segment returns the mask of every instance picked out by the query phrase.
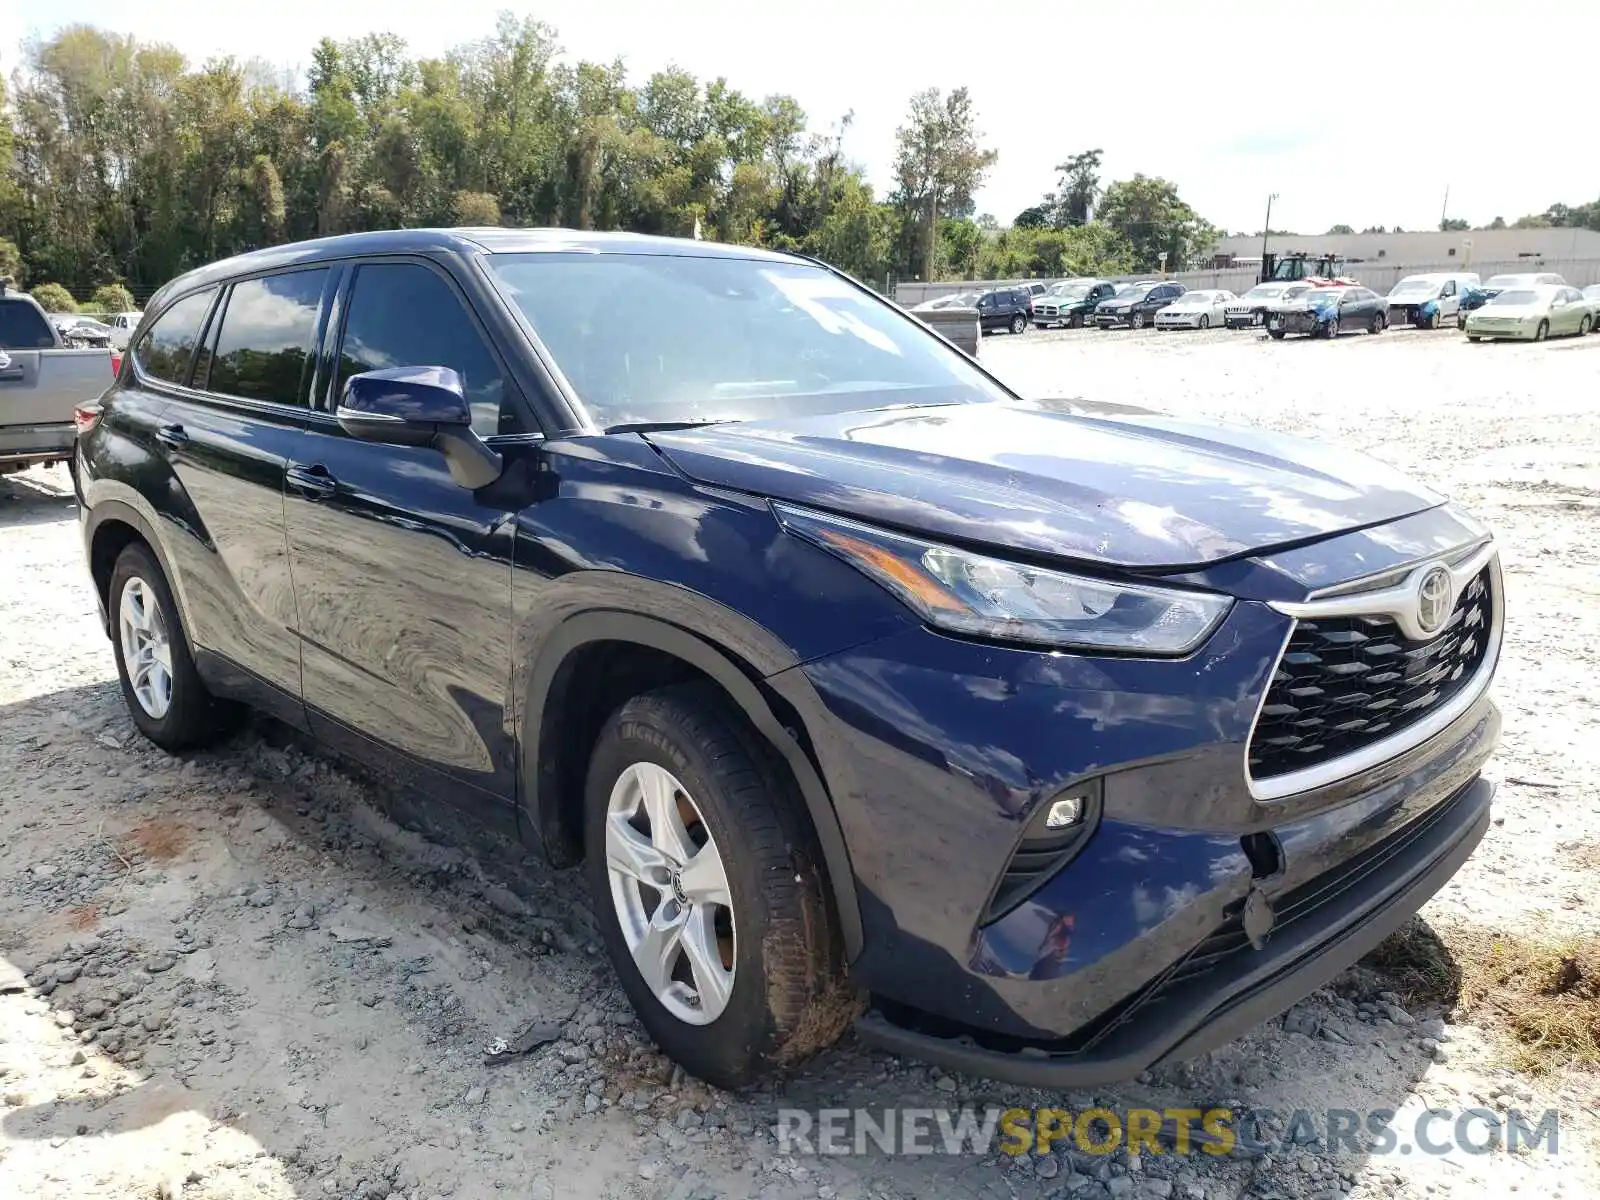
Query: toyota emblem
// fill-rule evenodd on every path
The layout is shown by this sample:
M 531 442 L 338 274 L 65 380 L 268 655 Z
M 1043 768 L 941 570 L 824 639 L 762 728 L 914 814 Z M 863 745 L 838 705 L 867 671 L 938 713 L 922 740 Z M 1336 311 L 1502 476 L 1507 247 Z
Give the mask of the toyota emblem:
M 1452 581 L 1450 573 L 1444 566 L 1434 566 L 1424 574 L 1418 587 L 1417 608 L 1417 625 L 1423 632 L 1430 635 L 1436 633 L 1443 625 L 1453 608 Z

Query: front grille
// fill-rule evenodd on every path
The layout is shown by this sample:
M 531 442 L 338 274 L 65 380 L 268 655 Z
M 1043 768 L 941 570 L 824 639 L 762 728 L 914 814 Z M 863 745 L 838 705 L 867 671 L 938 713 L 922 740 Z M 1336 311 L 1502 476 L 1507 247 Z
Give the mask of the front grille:
M 1443 630 L 1429 641 L 1408 639 L 1388 616 L 1331 617 L 1299 621 L 1281 657 L 1250 740 L 1248 768 L 1257 781 L 1324 764 L 1406 730 L 1458 695 L 1477 675 L 1487 652 L 1493 620 L 1490 570 L 1487 566 L 1464 590 Z

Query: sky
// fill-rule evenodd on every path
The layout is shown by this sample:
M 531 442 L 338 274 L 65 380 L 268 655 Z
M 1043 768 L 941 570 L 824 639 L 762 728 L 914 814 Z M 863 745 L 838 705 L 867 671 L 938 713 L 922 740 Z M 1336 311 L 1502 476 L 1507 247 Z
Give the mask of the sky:
M 1335 5 L 1257 0 L 988 6 L 954 0 L 808 0 L 800 4 L 763 4 L 756 0 L 604 0 L 585 6 L 469 0 L 407 5 L 355 0 L 276 0 L 245 4 L 159 0 L 117 6 L 98 0 L 0 0 L 0 68 L 8 77 L 22 58 L 22 40 L 80 20 L 173 45 L 197 62 L 224 53 L 303 69 L 318 38 L 393 31 L 424 57 L 489 34 L 501 8 L 552 24 L 568 57 L 607 61 L 621 55 L 635 83 L 668 64 L 729 82 L 750 96 L 784 92 L 798 99 L 819 131 L 853 111 L 846 150 L 884 195 L 889 187 L 895 135 L 912 93 L 927 86 L 970 88 L 986 143 L 1000 155 L 978 198 L 978 210 L 1006 223 L 1055 185 L 1054 165 L 1083 149 L 1103 148 L 1105 182 L 1139 173 L 1168 177 L 1200 215 L 1229 231 L 1259 230 L 1273 192 L 1272 227 L 1312 235 L 1336 223 L 1434 229 L 1443 210 L 1476 224 L 1600 198 L 1600 158 L 1594 156 L 1596 11 L 1586 0 L 1461 1 L 1443 6 L 1344 0 Z

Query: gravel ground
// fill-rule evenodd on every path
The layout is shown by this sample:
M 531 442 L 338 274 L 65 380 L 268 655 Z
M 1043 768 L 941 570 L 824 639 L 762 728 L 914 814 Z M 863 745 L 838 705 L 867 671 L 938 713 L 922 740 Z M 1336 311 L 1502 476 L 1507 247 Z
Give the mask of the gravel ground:
M 1596 1194 L 1600 1103 L 1593 1074 L 1516 1075 L 1491 1032 L 1402 1008 L 1383 980 L 1362 969 L 1211 1057 L 1095 1093 L 1052 1096 L 950 1075 L 844 1044 L 769 1091 L 732 1096 L 684 1079 L 642 1039 L 601 953 L 577 875 L 550 872 L 515 848 L 468 837 L 397 789 L 260 722 L 213 751 L 172 759 L 138 739 L 124 713 L 80 553 L 68 477 L 59 469 L 0 479 L 0 598 L 0 1194 L 56 1197 L 640 1197 L 840 1197 L 1323 1198 Z M 1600 422 L 1594 416 L 1600 337 L 1534 346 L 1468 346 L 1451 332 L 1272 343 L 1247 335 L 1072 332 L 986 339 L 984 359 L 1027 394 L 1121 401 L 1306 434 L 1384 457 L 1454 495 L 1495 526 L 1503 542 L 1511 621 L 1497 691 L 1507 715 L 1496 826 L 1467 867 L 1423 913 L 1429 921 L 1519 930 L 1597 928 L 1595 863 L 1600 863 L 1600 711 L 1591 699 L 1600 631 Z M 828 1157 L 781 1153 L 772 1129 L 779 1109 L 1063 1103 L 1077 1110 L 1096 1101 L 1111 1107 L 1400 1110 L 1401 1139 L 1422 1108 L 1560 1109 L 1560 1154 L 1362 1153 L 1304 1132 L 1268 1153 L 1115 1155 Z M 486 1059 L 487 1050 L 528 1030 L 533 1050 Z

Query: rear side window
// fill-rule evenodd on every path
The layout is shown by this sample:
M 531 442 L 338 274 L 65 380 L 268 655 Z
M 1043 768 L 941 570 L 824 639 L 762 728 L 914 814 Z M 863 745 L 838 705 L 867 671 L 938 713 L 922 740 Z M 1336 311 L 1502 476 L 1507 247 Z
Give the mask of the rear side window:
M 373 370 L 406 366 L 442 366 L 454 369 L 461 378 L 472 413 L 472 428 L 481 436 L 518 432 L 515 410 L 505 403 L 505 383 L 499 365 L 455 292 L 438 274 L 418 264 L 384 263 L 359 266 L 350 295 L 335 390 L 336 401 L 350 375 Z
M 54 347 L 56 343 L 47 320 L 33 304 L 23 300 L 0 300 L 0 349 L 44 349 Z
M 184 384 L 192 354 L 200 337 L 202 324 L 215 294 L 215 289 L 208 289 L 178 300 L 161 315 L 139 340 L 134 352 L 135 362 L 143 373 L 153 378 L 175 384 Z
M 315 358 L 317 323 L 322 294 L 330 273 L 327 267 L 242 281 L 232 286 L 206 376 L 197 367 L 195 384 L 210 391 L 247 399 L 294 405 L 306 403 L 310 371 Z

